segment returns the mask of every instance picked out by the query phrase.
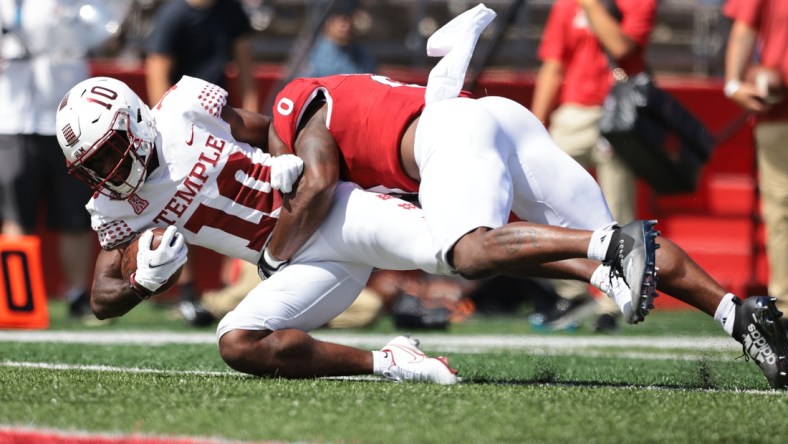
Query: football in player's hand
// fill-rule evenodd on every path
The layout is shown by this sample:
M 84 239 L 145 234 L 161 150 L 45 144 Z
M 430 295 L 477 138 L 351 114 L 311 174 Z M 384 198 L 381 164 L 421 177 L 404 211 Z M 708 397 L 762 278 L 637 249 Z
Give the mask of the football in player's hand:
M 132 273 L 137 269 L 137 255 L 139 248 L 139 244 L 140 236 L 144 231 L 136 236 L 129 244 L 123 253 L 121 263 L 121 272 L 124 280 L 128 282 Z M 178 281 L 183 269 L 182 265 L 154 294 L 160 294 L 165 292 L 174 286 Z M 150 248 L 155 249 L 159 246 L 165 229 L 157 227 L 152 229 L 153 235 Z

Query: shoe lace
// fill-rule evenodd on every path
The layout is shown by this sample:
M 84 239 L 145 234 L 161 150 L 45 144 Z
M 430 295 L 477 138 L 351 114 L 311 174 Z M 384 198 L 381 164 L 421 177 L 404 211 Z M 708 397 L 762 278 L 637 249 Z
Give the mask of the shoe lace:
M 623 269 L 620 261 L 611 261 L 614 263 L 607 264 L 610 268 L 608 277 L 609 279 L 608 284 L 610 291 L 615 291 L 616 279 L 620 277 L 628 285 L 624 276 Z M 620 245 L 617 250 L 618 251 L 622 250 Z
M 746 343 L 742 342 L 741 341 L 742 352 L 743 353 L 735 358 L 736 360 L 741 359 L 743 358 L 745 362 L 749 362 L 752 359 L 747 351 Z
M 610 267 L 610 275 L 611 283 L 617 276 L 621 277 L 629 287 L 630 283 L 626 279 L 623 266 L 624 258 L 624 252 L 627 246 L 627 243 L 632 243 L 622 232 L 621 227 L 617 225 L 613 227 L 616 231 L 611 241 L 616 243 L 610 246 L 614 248 L 613 253 L 609 259 L 603 261 L 603 264 Z

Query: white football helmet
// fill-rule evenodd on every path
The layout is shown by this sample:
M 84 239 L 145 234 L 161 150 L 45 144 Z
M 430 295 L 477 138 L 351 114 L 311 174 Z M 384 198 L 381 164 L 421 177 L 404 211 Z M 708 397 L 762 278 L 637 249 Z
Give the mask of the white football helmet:
M 157 134 L 154 121 L 149 108 L 125 83 L 109 77 L 95 77 L 81 82 L 72 88 L 61 101 L 56 116 L 56 130 L 57 138 L 65 156 L 69 173 L 83 180 L 95 191 L 115 199 L 127 199 L 138 189 L 145 179 L 150 159 L 155 155 L 154 144 Z

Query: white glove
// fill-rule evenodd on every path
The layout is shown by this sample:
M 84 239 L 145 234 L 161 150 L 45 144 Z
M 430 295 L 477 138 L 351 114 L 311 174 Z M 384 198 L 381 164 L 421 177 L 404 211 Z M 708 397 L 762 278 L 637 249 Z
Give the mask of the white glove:
M 303 161 L 297 156 L 290 154 L 286 154 L 271 158 L 270 175 L 270 183 L 273 189 L 286 193 L 291 192 L 295 183 L 299 178 L 303 171 Z
M 183 235 L 177 231 L 175 226 L 169 225 L 162 235 L 161 242 L 155 250 L 150 250 L 153 233 L 151 229 L 147 230 L 140 236 L 137 257 L 137 268 L 132 277 L 134 283 L 153 293 L 161 287 L 187 260 L 187 247 Z

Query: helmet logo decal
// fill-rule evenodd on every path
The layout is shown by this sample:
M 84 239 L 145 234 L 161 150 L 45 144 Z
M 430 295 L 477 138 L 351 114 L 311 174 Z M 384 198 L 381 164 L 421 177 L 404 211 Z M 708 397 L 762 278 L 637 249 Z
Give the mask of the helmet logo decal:
M 139 215 L 149 206 L 149 202 L 139 196 L 138 194 L 134 193 L 128 199 L 129 204 L 131 205 L 134 212 Z
M 68 92 L 63 98 L 60 103 L 58 109 L 59 111 L 66 107 L 68 102 L 68 99 L 70 94 Z
M 118 96 L 118 93 L 110 89 L 100 85 L 96 85 L 90 89 L 90 93 L 113 102 Z M 108 110 L 111 110 L 111 105 L 105 101 L 92 97 L 88 97 L 85 99 L 89 102 L 98 104 L 104 107 Z
M 79 139 L 74 132 L 70 124 L 66 124 L 66 126 L 62 129 L 63 135 L 66 140 L 68 146 L 73 146 L 77 143 Z

